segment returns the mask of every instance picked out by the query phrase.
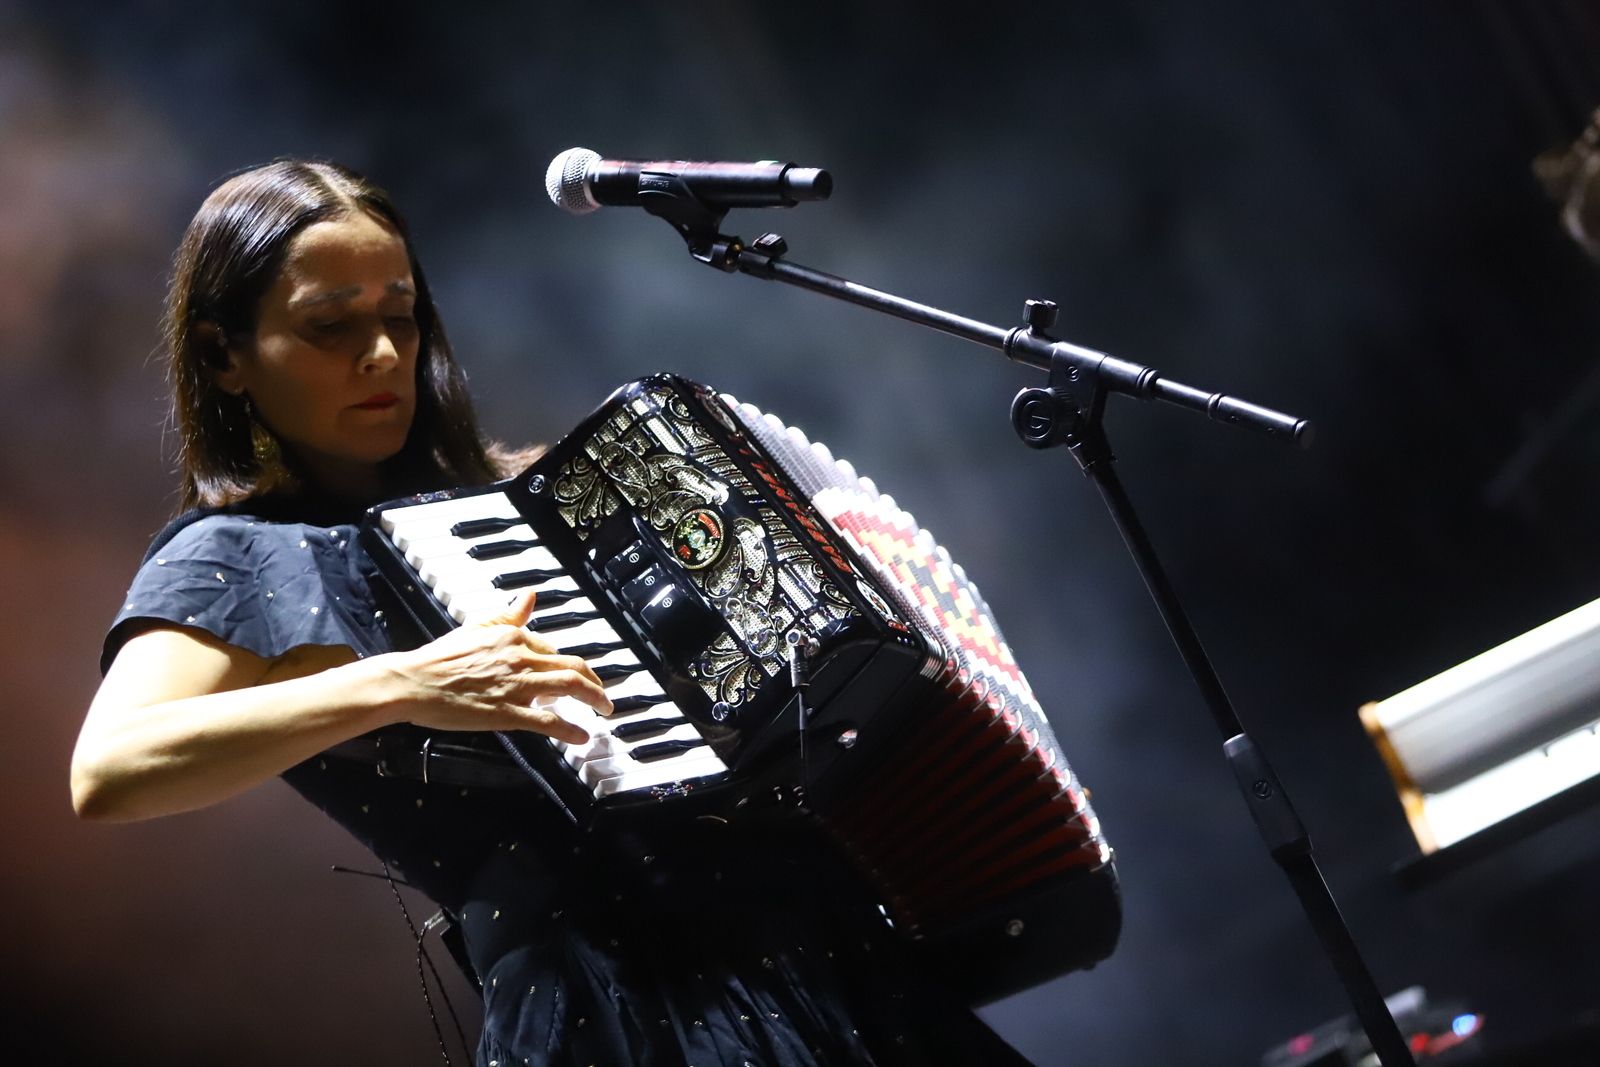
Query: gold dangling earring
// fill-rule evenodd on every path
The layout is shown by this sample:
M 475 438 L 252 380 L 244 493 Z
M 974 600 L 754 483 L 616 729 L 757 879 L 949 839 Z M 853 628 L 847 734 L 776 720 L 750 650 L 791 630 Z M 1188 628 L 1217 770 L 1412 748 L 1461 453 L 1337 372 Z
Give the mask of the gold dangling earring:
M 277 439 L 259 418 L 250 398 L 247 394 L 244 398 L 245 410 L 249 424 L 252 449 L 263 483 L 276 484 L 286 480 L 287 474 L 280 445 Z

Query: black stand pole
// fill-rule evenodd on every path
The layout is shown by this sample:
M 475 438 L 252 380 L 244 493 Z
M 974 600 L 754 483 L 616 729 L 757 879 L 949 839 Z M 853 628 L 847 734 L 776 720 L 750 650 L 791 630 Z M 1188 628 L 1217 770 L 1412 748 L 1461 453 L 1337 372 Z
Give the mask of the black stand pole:
M 1064 443 L 1085 474 L 1093 480 L 1223 738 L 1225 756 L 1272 857 L 1284 871 L 1343 984 L 1371 1044 L 1384 1067 L 1412 1064 L 1414 1060 L 1362 957 L 1315 862 L 1311 840 L 1265 756 L 1246 733 L 1143 528 L 1113 466 L 1114 457 L 1102 424 L 1105 393 L 1093 379 L 1064 359 L 1052 359 L 1049 387 L 1024 389 L 1012 404 L 1013 425 L 1025 444 L 1040 449 Z M 1027 307 L 1030 333 L 1050 328 L 1055 306 L 1030 300 Z
M 1169 381 L 1156 370 L 1054 339 L 1045 332 L 1054 324 L 1055 304 L 1028 300 L 1026 326 L 1007 330 L 952 314 L 782 260 L 788 246 L 782 237 L 768 233 L 747 247 L 740 238 L 717 233 L 725 211 L 706 209 L 689 195 L 671 195 L 644 206 L 667 221 L 685 238 L 692 256 L 718 269 L 791 284 L 999 349 L 1011 359 L 1049 371 L 1047 387 L 1022 389 L 1012 404 L 1012 423 L 1025 444 L 1038 449 L 1065 444 L 1086 475 L 1093 479 L 1224 740 L 1224 754 L 1271 855 L 1285 873 L 1334 968 L 1383 1067 L 1412 1067 L 1414 1060 L 1345 923 L 1313 857 L 1311 840 L 1265 756 L 1248 736 L 1183 609 L 1112 466 L 1114 458 L 1102 425 L 1105 398 L 1111 392 L 1162 400 L 1305 446 L 1311 441 L 1308 421 L 1230 397 Z

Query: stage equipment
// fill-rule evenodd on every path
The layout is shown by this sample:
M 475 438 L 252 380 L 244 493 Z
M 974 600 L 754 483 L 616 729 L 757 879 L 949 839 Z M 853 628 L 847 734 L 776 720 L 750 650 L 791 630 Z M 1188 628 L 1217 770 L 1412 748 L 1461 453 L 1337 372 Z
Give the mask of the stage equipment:
M 1402 878 L 1411 883 L 1429 880 L 1600 798 L 1600 599 L 1580 607 L 1390 697 L 1361 707 L 1360 718 L 1387 766 L 1424 859 L 1402 867 Z
M 1485 1016 L 1468 1010 L 1461 1002 L 1431 1003 L 1424 987 L 1414 986 L 1388 997 L 1386 1003 L 1419 1063 L 1478 1063 Z M 1263 1054 L 1259 1067 L 1365 1067 L 1374 1062 L 1371 1047 L 1355 1018 L 1345 1015 L 1296 1036 Z
M 831 194 L 832 180 L 825 170 L 772 161 L 750 163 L 667 161 L 606 160 L 587 148 L 571 148 L 555 157 L 547 169 L 544 185 L 554 204 L 571 214 L 586 214 L 604 206 L 640 206 L 650 210 L 654 203 L 669 207 L 675 201 L 690 197 L 703 207 L 725 210 L 737 207 L 791 207 L 802 201 L 824 200 Z

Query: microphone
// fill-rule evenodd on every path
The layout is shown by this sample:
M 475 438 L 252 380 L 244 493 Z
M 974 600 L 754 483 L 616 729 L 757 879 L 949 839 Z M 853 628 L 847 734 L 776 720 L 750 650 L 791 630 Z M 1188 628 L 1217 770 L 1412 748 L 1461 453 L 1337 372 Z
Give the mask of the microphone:
M 705 207 L 719 211 L 740 207 L 791 207 L 801 201 L 825 200 L 832 192 L 832 177 L 823 169 L 769 161 L 750 163 L 714 162 L 606 160 L 586 148 L 571 148 L 557 155 L 550 164 L 545 177 L 546 191 L 555 205 L 572 214 L 587 214 L 603 206 L 646 206 L 653 198 L 689 195 Z

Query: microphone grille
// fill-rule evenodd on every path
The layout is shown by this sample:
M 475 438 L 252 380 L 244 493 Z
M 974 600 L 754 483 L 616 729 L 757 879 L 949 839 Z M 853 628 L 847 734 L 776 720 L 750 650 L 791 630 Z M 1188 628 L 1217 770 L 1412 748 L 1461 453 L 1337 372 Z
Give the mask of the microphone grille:
M 574 147 L 562 152 L 552 160 L 546 172 L 545 181 L 547 193 L 554 204 L 566 212 L 574 214 L 588 214 L 601 206 L 589 190 L 587 179 L 590 168 L 602 158 L 590 149 Z

